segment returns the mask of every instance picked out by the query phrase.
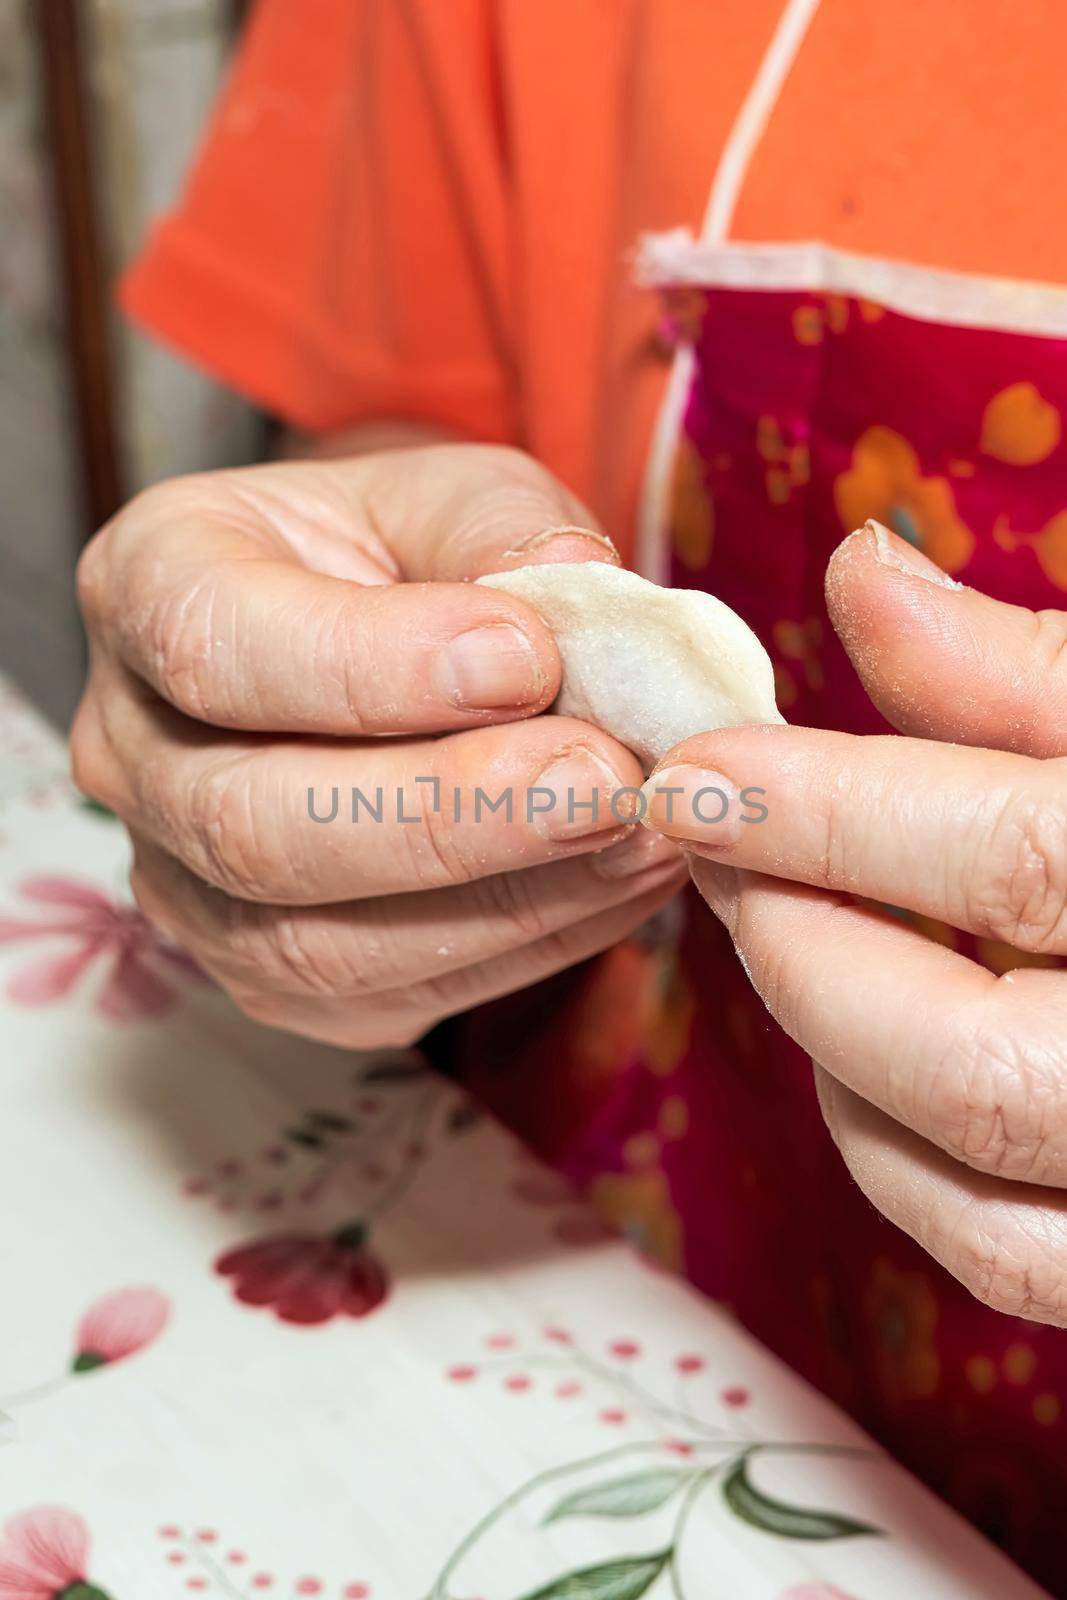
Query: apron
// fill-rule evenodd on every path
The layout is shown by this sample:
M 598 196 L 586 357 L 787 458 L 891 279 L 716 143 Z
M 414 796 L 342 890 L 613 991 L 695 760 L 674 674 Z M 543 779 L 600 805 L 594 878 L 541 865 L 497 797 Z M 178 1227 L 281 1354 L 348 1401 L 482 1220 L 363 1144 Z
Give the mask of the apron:
M 715 592 L 755 629 L 774 660 L 779 705 L 790 721 L 862 733 L 888 730 L 866 697 L 826 617 L 822 589 L 827 559 L 844 535 L 874 516 L 968 584 L 1030 608 L 1063 605 L 1067 582 L 1067 289 L 984 279 L 843 253 L 814 244 L 743 245 L 725 239 L 745 171 L 818 2 L 791 0 L 727 144 L 699 240 L 680 232 L 645 241 L 642 272 L 662 295 L 665 330 L 678 349 L 653 444 L 639 531 L 639 566 L 658 581 Z M 762 1341 L 849 1411 L 896 1455 L 1054 1590 L 1067 1594 L 1061 1525 L 1067 1490 L 1067 1334 L 988 1312 L 897 1228 L 878 1217 L 847 1174 L 817 1111 L 809 1062 L 775 1025 L 751 989 L 723 931 L 691 891 L 680 908 L 585 971 L 489 1013 L 478 1044 L 484 1061 L 507 1060 L 516 1083 L 516 1029 L 537 1038 L 537 1110 L 516 1086 L 516 1122 L 646 1251 L 731 1307 Z M 1034 959 L 927 923 L 924 930 L 999 970 Z M 491 1099 L 507 1114 L 507 1090 L 495 1079 Z M 550 1043 L 543 1028 L 547 1007 L 559 1012 Z

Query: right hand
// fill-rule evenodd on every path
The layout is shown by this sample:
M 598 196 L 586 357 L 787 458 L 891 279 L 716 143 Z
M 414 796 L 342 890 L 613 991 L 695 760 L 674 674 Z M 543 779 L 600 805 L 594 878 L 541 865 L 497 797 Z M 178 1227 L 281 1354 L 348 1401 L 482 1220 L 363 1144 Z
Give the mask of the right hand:
M 142 493 L 94 538 L 79 564 L 79 593 L 91 643 L 91 675 L 71 736 L 75 782 L 125 821 L 134 843 L 133 890 L 144 912 L 189 951 L 249 1015 L 275 1026 L 351 1048 L 410 1043 L 443 1017 L 531 983 L 616 943 L 668 900 L 686 876 L 673 844 L 614 822 L 608 804 L 614 789 L 643 781 L 635 757 L 606 734 L 572 718 L 540 716 L 559 690 L 559 662 L 552 636 L 533 610 L 505 593 L 466 582 L 484 573 L 539 562 L 617 559 L 583 507 L 529 457 L 496 447 L 445 445 L 323 462 L 294 462 L 179 479 Z M 568 827 L 566 805 L 527 821 L 526 791 L 557 779 L 581 802 L 599 793 L 599 819 L 580 809 Z M 510 785 L 515 797 L 513 822 L 501 811 L 472 818 L 475 787 L 494 797 Z M 384 820 L 349 822 L 352 787 L 372 798 L 383 789 Z M 324 816 L 338 788 L 340 813 L 330 825 L 310 820 L 307 790 Z M 440 779 L 441 811 L 433 815 L 431 788 L 416 777 Z M 453 790 L 462 794 L 463 821 L 452 822 Z

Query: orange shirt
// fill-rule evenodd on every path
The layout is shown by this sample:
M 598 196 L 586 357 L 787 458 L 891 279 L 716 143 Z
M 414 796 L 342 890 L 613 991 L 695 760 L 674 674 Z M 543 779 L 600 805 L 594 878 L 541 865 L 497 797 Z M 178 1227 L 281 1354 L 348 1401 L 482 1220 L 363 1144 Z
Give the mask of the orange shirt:
M 521 442 L 587 500 L 626 544 L 665 368 L 656 344 L 653 296 L 632 287 L 627 257 L 641 231 L 698 223 L 721 148 L 780 13 L 780 0 L 259 0 L 181 203 L 157 228 L 120 290 L 129 313 L 281 418 L 316 432 L 377 415 L 427 417 L 477 437 Z M 1067 281 L 1067 208 L 1061 204 L 1067 116 L 1062 76 L 1067 17 L 1059 0 L 823 0 L 742 188 L 731 237 L 764 240 L 819 238 L 845 248 L 975 272 Z

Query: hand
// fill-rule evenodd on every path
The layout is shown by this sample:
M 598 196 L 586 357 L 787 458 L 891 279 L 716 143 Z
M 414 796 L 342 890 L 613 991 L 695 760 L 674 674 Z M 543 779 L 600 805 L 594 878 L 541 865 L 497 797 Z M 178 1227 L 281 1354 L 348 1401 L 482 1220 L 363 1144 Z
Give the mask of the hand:
M 1067 953 L 1067 734 L 1067 614 L 1027 612 L 957 586 L 887 530 L 866 529 L 845 541 L 831 562 L 826 585 L 832 619 L 873 701 L 908 738 L 851 736 L 784 726 L 727 730 L 691 739 L 670 753 L 648 786 L 718 787 L 734 800 L 723 822 L 703 826 L 684 796 L 674 796 L 669 834 L 693 845 L 692 877 L 729 930 L 770 1012 L 813 1059 L 823 1113 L 848 1166 L 867 1197 L 991 1307 L 1038 1321 L 1067 1326 L 1067 976 L 1050 958 Z M 1017 967 L 998 976 L 894 917 L 855 902 L 853 895 L 897 906 L 1003 944 L 1019 952 Z M 724 804 L 705 795 L 696 811 L 715 818 Z M 747 785 L 767 791 L 746 807 L 735 796 Z M 768 809 L 761 823 L 741 822 L 759 803 Z
M 637 761 L 610 737 L 574 719 L 539 716 L 558 692 L 559 662 L 551 635 L 531 608 L 499 591 L 464 582 L 485 572 L 538 561 L 618 559 L 583 508 L 535 463 L 516 452 L 488 447 L 441 446 L 328 462 L 291 463 L 181 479 L 143 493 L 93 540 L 80 564 L 78 589 L 91 640 L 91 678 L 72 733 L 75 782 L 126 821 L 135 847 L 132 887 L 144 912 L 188 949 L 252 1017 L 347 1047 L 411 1042 L 441 1017 L 529 983 L 615 943 L 667 901 L 685 875 L 676 848 L 615 823 L 608 804 L 616 787 L 641 783 Z M 526 817 L 527 790 L 546 785 L 574 795 L 571 821 L 566 802 Z M 349 821 L 351 789 L 383 794 L 382 821 Z M 473 815 L 476 786 L 494 798 L 510 786 L 515 808 Z M 340 810 L 331 824 L 311 820 L 308 793 L 324 818 L 336 787 Z M 453 822 L 453 792 L 461 794 L 461 822 Z M 598 816 L 580 807 L 597 796 Z

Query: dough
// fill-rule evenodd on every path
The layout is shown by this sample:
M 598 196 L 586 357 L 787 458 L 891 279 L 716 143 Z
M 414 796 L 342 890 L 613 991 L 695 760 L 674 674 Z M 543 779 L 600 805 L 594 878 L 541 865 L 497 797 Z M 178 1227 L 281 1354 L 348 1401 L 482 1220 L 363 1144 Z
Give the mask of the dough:
M 731 609 L 711 595 L 695 591 L 667 589 L 604 562 L 536 565 L 488 575 L 476 581 L 512 593 L 533 606 L 554 633 L 562 663 L 562 686 L 552 709 L 593 723 L 632 749 L 649 771 L 673 745 L 695 733 L 726 726 L 784 721 L 775 706 L 772 664 L 755 634 Z

